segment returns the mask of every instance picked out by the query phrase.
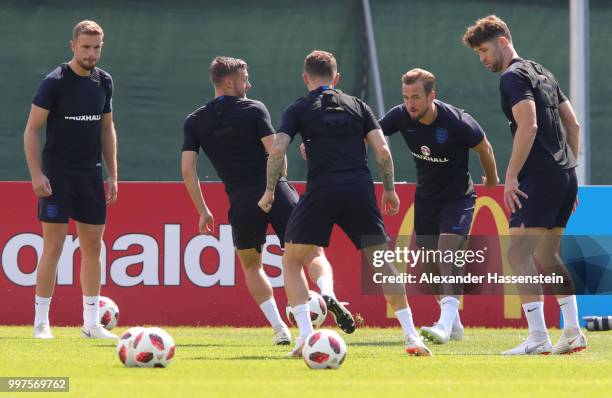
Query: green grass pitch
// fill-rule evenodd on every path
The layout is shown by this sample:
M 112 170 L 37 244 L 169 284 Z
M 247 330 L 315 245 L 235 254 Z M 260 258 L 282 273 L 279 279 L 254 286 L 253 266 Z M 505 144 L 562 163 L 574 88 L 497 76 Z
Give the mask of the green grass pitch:
M 514 329 L 466 329 L 466 340 L 442 346 L 430 345 L 435 355 L 430 358 L 409 357 L 404 353 L 400 329 L 359 328 L 353 335 L 342 334 L 348 346 L 347 360 L 339 370 L 309 370 L 302 360 L 285 358 L 289 348 L 273 346 L 270 328 L 165 328 L 177 341 L 176 357 L 168 369 L 124 368 L 116 357 L 114 342 L 82 339 L 78 328 L 53 328 L 55 340 L 41 341 L 31 338 L 32 327 L 0 327 L 0 376 L 70 376 L 70 393 L 33 393 L 37 396 L 114 397 L 321 397 L 421 397 L 531 397 L 604 397 L 612 395 L 612 332 L 587 333 L 589 348 L 584 352 L 567 356 L 500 357 L 498 353 L 519 343 L 527 331 Z M 561 331 L 551 329 L 551 340 L 555 343 Z M 14 393 L 16 397 L 28 396 L 32 393 Z M 123 332 L 127 327 L 117 327 L 114 332 Z M 12 396 L 8 393 L 0 393 L 0 397 Z

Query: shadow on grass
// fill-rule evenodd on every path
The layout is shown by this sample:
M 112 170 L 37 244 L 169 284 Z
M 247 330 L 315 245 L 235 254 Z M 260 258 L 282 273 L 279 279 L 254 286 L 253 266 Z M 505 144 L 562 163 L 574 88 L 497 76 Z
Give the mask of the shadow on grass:
M 383 342 L 351 342 L 350 345 L 351 346 L 399 346 L 403 345 L 401 341 L 385 341 Z
M 259 347 L 258 345 L 250 344 L 224 344 L 212 343 L 208 343 L 206 344 L 177 344 L 176 347 L 229 347 Z
M 209 344 L 176 344 L 176 348 L 216 348 L 237 347 L 260 347 L 259 345 L 243 344 L 217 344 L 211 343 Z M 98 344 L 93 347 L 104 347 L 115 346 L 115 344 L 103 345 L 105 344 Z
M 249 361 L 272 360 L 296 360 L 290 357 L 278 356 L 255 356 L 252 355 L 248 356 L 224 357 L 218 356 L 195 357 L 181 358 L 182 360 L 203 361 L 217 361 L 221 360 L 232 361 Z

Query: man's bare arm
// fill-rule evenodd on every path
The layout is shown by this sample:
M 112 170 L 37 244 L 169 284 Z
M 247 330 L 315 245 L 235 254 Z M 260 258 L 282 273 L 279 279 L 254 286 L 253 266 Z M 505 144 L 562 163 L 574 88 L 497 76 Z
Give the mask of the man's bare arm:
M 399 199 L 395 191 L 394 182 L 394 166 L 390 150 L 381 129 L 373 129 L 366 136 L 366 142 L 373 148 L 377 162 L 380 176 L 383 184 L 384 189 L 381 201 L 381 209 L 384 214 L 389 215 L 394 215 L 398 213 L 400 204 Z
M 284 169 L 286 170 L 286 150 L 291 140 L 290 136 L 282 132 L 275 134 L 274 142 L 270 151 L 267 164 L 267 181 L 266 190 L 273 193 L 275 190 L 276 184 Z
M 272 150 L 273 145 L 276 134 L 272 134 L 262 138 L 261 139 L 267 153 L 270 154 Z M 288 173 L 287 158 L 285 154 L 284 159 L 284 163 L 281 175 L 283 177 L 287 177 Z
M 569 101 L 565 101 L 559 105 L 560 118 L 565 129 L 567 134 L 567 141 L 576 159 L 578 159 L 579 155 L 579 144 L 580 126 L 578 122 L 572 106 Z
M 117 160 L 117 141 L 115 128 L 112 113 L 113 112 L 102 114 L 101 124 L 102 122 L 101 131 L 101 135 L 102 155 L 110 178 L 116 180 L 118 179 Z
M 486 187 L 491 188 L 497 185 L 499 181 L 493 149 L 491 145 L 485 136 L 479 144 L 472 148 L 479 156 L 481 165 L 483 169 L 485 175 L 483 181 Z
M 200 217 L 199 224 L 199 232 L 205 234 L 212 234 L 214 230 L 214 219 L 204 200 L 200 185 L 199 178 L 197 174 L 197 164 L 198 152 L 185 150 L 182 153 L 181 168 L 184 184 L 193 203 Z
M 106 198 L 107 204 L 112 204 L 117 200 L 118 188 L 117 152 L 117 144 L 116 133 L 113 120 L 112 112 L 102 114 L 101 125 L 101 146 L 102 154 L 109 176 Z
M 43 197 L 52 195 L 52 190 L 49 182 L 46 176 L 42 172 L 39 132 L 42 127 L 46 123 L 49 112 L 48 110 L 32 104 L 24 134 L 24 150 L 27 163 L 31 178 L 33 190 L 37 197 Z
M 366 137 L 367 143 L 373 148 L 377 162 L 379 172 L 385 191 L 394 191 L 394 166 L 392 157 L 387 143 L 381 130 L 376 129 L 369 132 Z

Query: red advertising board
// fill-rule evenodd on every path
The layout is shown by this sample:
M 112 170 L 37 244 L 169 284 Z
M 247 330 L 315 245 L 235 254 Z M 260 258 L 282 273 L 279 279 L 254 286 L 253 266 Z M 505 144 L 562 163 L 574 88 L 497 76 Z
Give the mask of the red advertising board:
M 121 311 L 120 324 L 264 326 L 265 319 L 248 293 L 233 246 L 231 228 L 227 220 L 228 202 L 221 183 L 203 183 L 202 188 L 209 207 L 215 216 L 216 236 L 199 235 L 197 231 L 197 214 L 182 183 L 152 183 L 126 182 L 119 185 L 119 202 L 109 207 L 102 257 L 103 277 L 102 294 L 117 302 Z M 36 265 L 42 250 L 41 226 L 36 217 L 37 203 L 28 182 L 1 182 L 0 233 L 1 267 L 0 274 L 0 301 L 3 306 L 0 324 L 12 325 L 29 324 L 33 321 L 34 290 Z M 350 303 L 349 309 L 363 318 L 366 326 L 395 326 L 398 322 L 390 315 L 382 295 L 362 295 L 360 277 L 360 256 L 346 236 L 335 227 L 326 253 L 334 269 L 335 287 L 338 297 Z M 79 283 L 79 251 L 75 228 L 71 224 L 60 262 L 50 316 L 53 325 L 78 325 L 82 321 L 81 295 Z M 509 295 L 491 296 L 464 296 L 461 314 L 464 325 L 494 327 L 525 326 L 518 297 Z M 478 187 L 478 199 L 472 232 L 478 234 L 508 234 L 507 218 L 502 205 L 502 189 L 488 190 Z M 401 203 L 399 215 L 384 218 L 389 235 L 410 235 L 412 231 L 414 184 L 398 184 L 397 188 Z M 284 308 L 286 301 L 282 278 L 281 253 L 276 236 L 270 230 L 263 257 L 266 272 L 270 278 L 280 308 Z M 430 296 L 414 296 L 409 298 L 417 326 L 435 322 L 439 313 L 435 300 Z M 546 305 L 546 321 L 551 326 L 559 325 L 558 306 Z M 297 183 L 296 188 L 301 192 L 305 185 Z

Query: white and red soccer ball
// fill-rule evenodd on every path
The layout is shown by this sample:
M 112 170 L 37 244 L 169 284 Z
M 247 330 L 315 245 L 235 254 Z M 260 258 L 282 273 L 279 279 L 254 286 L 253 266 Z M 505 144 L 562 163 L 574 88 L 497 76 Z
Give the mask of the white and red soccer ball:
M 99 322 L 105 329 L 110 330 L 114 328 L 117 324 L 119 319 L 119 309 L 116 303 L 111 299 L 107 297 L 100 296 L 99 301 Z
M 321 326 L 325 320 L 328 312 L 326 304 L 321 295 L 313 291 L 309 291 L 308 304 L 310 313 L 310 317 L 313 327 L 317 328 Z M 290 306 L 286 306 L 286 314 L 287 318 L 291 324 L 295 326 L 297 325 Z
M 143 367 L 166 367 L 170 365 L 175 353 L 175 343 L 171 336 L 161 328 L 154 327 L 150 328 L 140 328 L 138 327 L 129 329 L 120 337 L 117 350 L 120 361 L 126 366 L 130 367 L 134 366 Z
M 145 331 L 145 328 L 141 327 L 132 327 L 124 332 L 120 337 L 117 346 L 117 354 L 119 358 L 123 365 L 127 367 L 133 367 L 138 366 L 134 360 L 134 348 L 133 344 L 136 337 Z
M 347 349 L 344 340 L 334 331 L 326 329 L 322 329 L 313 332 L 306 340 L 303 347 L 302 354 L 304 360 L 307 366 L 312 369 L 336 369 L 342 365 L 346 358 Z

